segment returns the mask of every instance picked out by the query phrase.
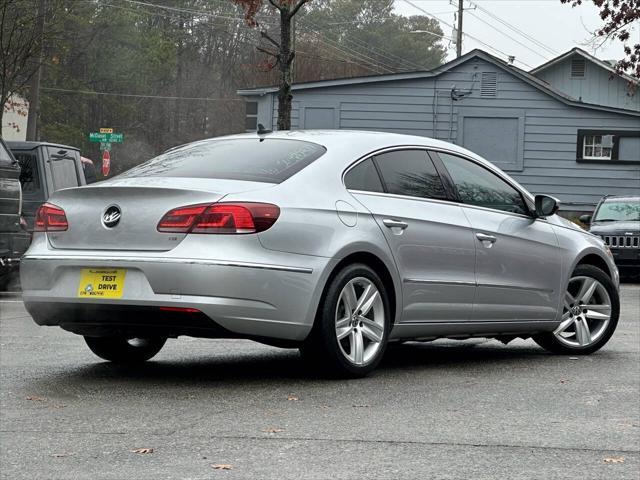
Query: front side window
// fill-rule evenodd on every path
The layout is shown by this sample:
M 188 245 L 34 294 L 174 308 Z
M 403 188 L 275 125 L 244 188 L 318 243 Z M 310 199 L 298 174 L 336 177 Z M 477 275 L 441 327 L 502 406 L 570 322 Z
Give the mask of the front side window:
M 248 131 L 255 131 L 257 128 L 258 103 L 258 102 L 253 101 L 247 102 L 246 103 L 245 129 Z
M 611 159 L 612 151 L 612 135 L 585 135 L 583 138 L 583 159 Z
M 471 161 L 456 156 L 443 153 L 438 153 L 441 159 L 449 173 L 456 187 L 461 203 L 526 215 L 529 212 L 520 192 L 490 171 Z
M 387 192 L 393 194 L 425 198 L 446 199 L 447 197 L 442 181 L 432 161 L 424 150 L 401 150 L 380 154 L 375 157 L 375 161 L 378 167 Z
M 7 150 L 2 142 L 0 142 L 0 167 L 8 168 L 9 167 L 13 167 L 13 160 L 8 150 Z

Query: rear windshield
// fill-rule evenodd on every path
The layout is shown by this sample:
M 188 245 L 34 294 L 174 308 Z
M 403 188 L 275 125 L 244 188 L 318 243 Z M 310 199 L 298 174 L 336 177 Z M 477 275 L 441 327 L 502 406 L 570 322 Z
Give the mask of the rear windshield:
M 171 150 L 140 165 L 124 173 L 122 177 L 138 177 L 151 176 L 225 179 L 275 183 L 281 183 L 307 166 L 327 151 L 323 146 L 309 142 L 297 140 L 267 138 L 262 141 L 255 139 L 226 139 L 198 142 Z

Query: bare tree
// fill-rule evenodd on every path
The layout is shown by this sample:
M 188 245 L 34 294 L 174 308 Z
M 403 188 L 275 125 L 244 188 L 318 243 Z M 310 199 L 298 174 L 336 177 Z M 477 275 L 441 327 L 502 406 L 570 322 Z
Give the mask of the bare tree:
M 33 3 L 22 0 L 1 0 L 0 5 L 0 107 L 0 125 L 2 123 L 5 106 L 12 108 L 8 101 L 13 94 L 23 94 L 34 76 L 38 72 L 41 61 L 41 34 L 39 27 L 40 16 L 44 16 L 44 11 L 40 11 L 33 8 Z
M 292 86 L 292 66 L 295 56 L 295 52 L 292 46 L 292 19 L 309 0 L 268 0 L 270 6 L 279 13 L 280 21 L 280 37 L 279 41 L 270 36 L 266 30 L 261 30 L 261 37 L 267 41 L 269 47 L 257 47 L 261 51 L 274 59 L 274 63 L 270 64 L 270 68 L 279 68 L 278 115 L 277 126 L 279 130 L 287 130 L 291 128 Z M 260 27 L 256 17 L 262 6 L 264 0 L 231 0 L 244 9 L 246 23 L 252 27 Z

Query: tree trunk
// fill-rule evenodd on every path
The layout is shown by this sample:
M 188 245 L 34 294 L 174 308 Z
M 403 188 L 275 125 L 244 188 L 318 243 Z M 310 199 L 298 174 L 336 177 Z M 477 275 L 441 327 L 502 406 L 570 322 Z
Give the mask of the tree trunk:
M 292 82 L 291 67 L 294 55 L 291 49 L 291 33 L 292 19 L 289 8 L 282 8 L 280 11 L 280 24 L 281 28 L 280 35 L 280 51 L 279 55 L 280 85 L 278 93 L 278 119 L 277 126 L 278 130 L 291 130 L 291 124 L 292 93 L 291 86 Z
M 26 140 L 35 141 L 39 140 L 39 132 L 38 125 L 40 105 L 40 85 L 42 69 L 43 55 L 43 38 L 44 28 L 45 0 L 38 0 L 36 24 L 36 38 L 38 52 L 35 60 L 37 63 L 36 70 L 29 83 L 29 97 L 28 95 L 29 107 L 27 121 Z

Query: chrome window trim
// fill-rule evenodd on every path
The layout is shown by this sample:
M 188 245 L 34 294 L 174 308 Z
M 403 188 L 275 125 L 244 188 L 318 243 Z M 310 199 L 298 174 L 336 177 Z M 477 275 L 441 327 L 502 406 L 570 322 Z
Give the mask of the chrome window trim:
M 22 261 L 35 260 L 53 260 L 76 261 L 99 263 L 150 263 L 207 265 L 237 267 L 280 271 L 309 274 L 313 273 L 313 269 L 309 268 L 282 265 L 220 260 L 212 260 L 188 258 L 141 257 L 90 256 L 88 255 L 26 255 L 22 257 Z
M 486 165 L 479 161 L 457 151 L 440 147 L 433 147 L 422 145 L 405 145 L 401 146 L 386 147 L 364 155 L 347 166 L 343 171 L 341 178 L 342 183 L 345 189 L 349 192 L 363 194 L 384 196 L 405 199 L 434 202 L 443 202 L 456 205 L 473 208 L 515 216 L 532 220 L 537 220 L 533 216 L 484 207 L 448 200 L 392 194 L 384 192 L 374 192 L 348 189 L 345 184 L 345 176 L 354 168 L 361 163 L 378 155 L 395 151 L 410 150 L 423 150 L 428 153 L 430 151 L 438 153 L 439 152 L 450 154 L 472 162 L 477 165 L 488 170 L 521 194 L 524 198 L 525 204 L 528 200 L 533 203 L 533 196 L 528 192 L 523 190 L 514 184 L 492 165 Z M 531 205 L 527 204 L 527 208 L 531 208 Z

